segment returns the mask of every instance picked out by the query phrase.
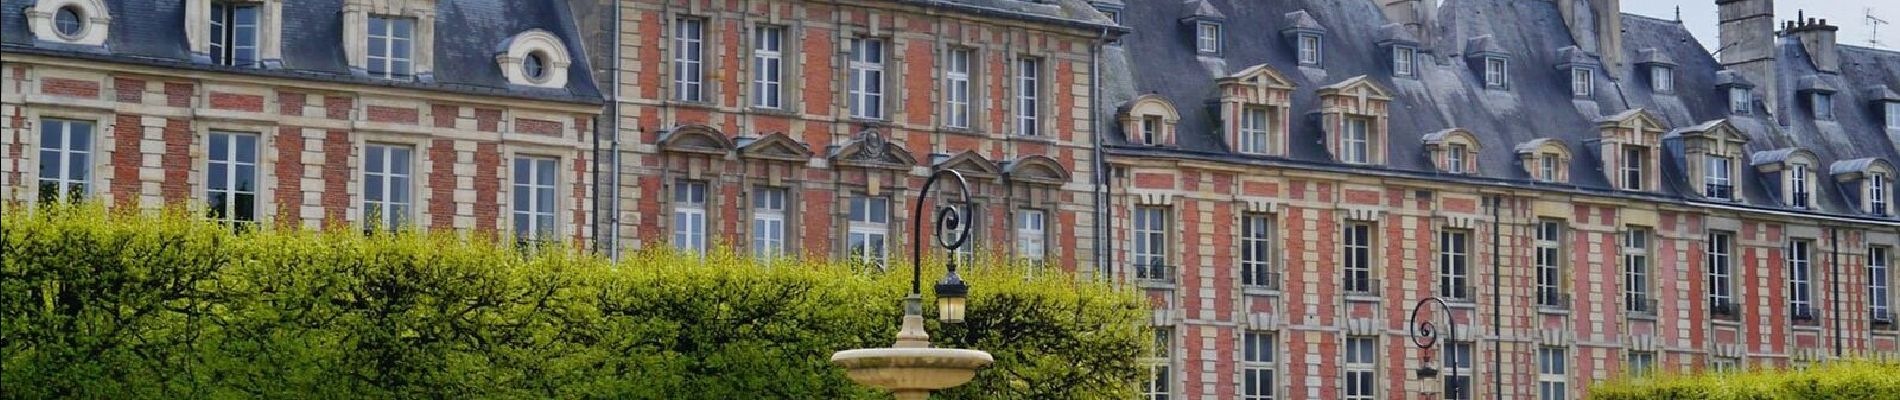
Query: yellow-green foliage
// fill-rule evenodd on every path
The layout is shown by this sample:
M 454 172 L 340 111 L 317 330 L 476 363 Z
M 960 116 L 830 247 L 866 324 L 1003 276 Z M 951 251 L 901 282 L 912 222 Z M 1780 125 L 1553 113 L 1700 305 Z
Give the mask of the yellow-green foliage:
M 1680 376 L 1666 375 L 1625 379 L 1599 384 L 1591 389 L 1591 398 L 1598 400 L 1720 400 L 1819 399 L 1859 400 L 1868 399 L 1900 399 L 1900 363 L 1863 361 L 1837 361 L 1797 370 L 1765 370 Z
M 451 235 L 330 233 L 265 230 L 240 234 L 189 215 L 112 214 L 95 207 L 6 211 L 0 235 L 0 398 L 581 398 L 690 399 L 836 399 L 889 398 L 849 382 L 827 359 L 835 350 L 887 346 L 892 342 L 910 273 L 860 274 L 834 263 L 785 260 L 763 265 L 727 253 L 698 257 L 657 252 L 634 255 L 618 266 L 564 249 L 523 255 L 511 247 L 469 242 Z M 993 264 L 964 274 L 972 288 L 967 324 L 928 326 L 937 345 L 988 350 L 998 361 L 970 384 L 939 396 L 961 399 L 1132 398 L 1148 336 L 1140 332 L 1146 303 L 1136 294 L 1050 272 L 1025 278 L 1022 267 Z M 942 268 L 925 271 L 927 289 Z

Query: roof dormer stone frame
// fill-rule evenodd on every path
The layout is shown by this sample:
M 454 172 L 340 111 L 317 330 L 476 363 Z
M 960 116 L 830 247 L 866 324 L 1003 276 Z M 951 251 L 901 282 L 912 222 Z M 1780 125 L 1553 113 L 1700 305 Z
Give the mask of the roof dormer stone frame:
M 1180 112 L 1166 99 L 1153 93 L 1137 97 L 1122 107 L 1119 118 L 1124 136 L 1130 145 L 1162 146 L 1175 146 L 1175 127 L 1180 119 Z
M 241 4 L 254 4 L 260 7 L 257 24 L 257 51 L 258 63 L 265 68 L 280 68 L 282 64 L 282 11 L 284 0 L 244 0 L 227 2 Z M 193 61 L 199 63 L 212 63 L 214 58 L 211 54 L 211 45 L 214 40 L 211 30 L 212 12 L 212 4 L 219 0 L 187 0 L 184 25 L 187 39 Z
M 1654 192 L 1660 188 L 1661 142 L 1668 129 L 1662 119 L 1644 109 L 1636 108 L 1597 120 L 1601 161 L 1607 179 L 1619 189 L 1635 191 Z M 1627 150 L 1636 150 L 1644 158 L 1629 164 L 1624 163 L 1626 154 L 1633 153 Z M 1634 182 L 1625 170 L 1626 165 L 1641 166 Z
M 1291 98 L 1295 85 L 1283 75 L 1266 64 L 1260 64 L 1217 80 L 1222 131 L 1228 133 L 1226 141 L 1230 148 L 1239 153 L 1273 156 L 1285 156 L 1290 132 Z M 1243 136 L 1253 129 L 1242 126 L 1247 122 L 1247 112 L 1264 111 L 1267 117 L 1265 123 L 1266 139 L 1260 152 L 1246 147 L 1252 140 L 1243 140 Z
M 1769 193 L 1774 193 L 1784 206 L 1802 209 L 1813 209 L 1816 205 L 1815 193 L 1818 189 L 1817 181 L 1819 165 L 1819 159 L 1813 152 L 1800 148 L 1791 147 L 1773 150 L 1757 152 L 1752 155 L 1752 164 L 1772 187 Z
M 1450 128 L 1426 134 L 1422 137 L 1426 151 L 1438 171 L 1456 174 L 1475 174 L 1478 167 L 1477 156 L 1483 148 L 1475 134 L 1463 128 Z
M 1667 135 L 1671 140 L 1681 140 L 1684 168 L 1691 188 L 1696 188 L 1695 192 L 1705 198 L 1724 201 L 1740 201 L 1742 161 L 1747 154 L 1745 147 L 1749 139 L 1724 118 L 1678 129 Z M 1715 172 L 1716 160 L 1726 160 L 1725 171 Z
M 1322 87 L 1317 90 L 1320 101 L 1318 109 L 1325 146 L 1334 159 L 1342 163 L 1370 165 L 1386 165 L 1389 142 L 1387 132 L 1388 113 L 1392 96 L 1390 91 L 1382 87 L 1365 75 L 1360 75 L 1335 84 Z M 1362 123 L 1366 137 L 1364 160 L 1355 160 L 1357 149 L 1349 148 L 1348 136 L 1350 130 L 1359 128 Z
M 1830 173 L 1845 194 L 1850 196 L 1849 200 L 1855 204 L 1857 209 L 1866 214 L 1883 217 L 1893 216 L 1894 168 L 1892 164 L 1881 158 L 1860 158 L 1849 160 L 1837 161 L 1830 166 Z
M 568 78 L 568 68 L 571 64 L 572 60 L 560 38 L 544 30 L 533 29 L 513 36 L 498 45 L 497 53 L 495 59 L 502 72 L 511 84 L 547 88 L 562 88 L 566 86 Z M 530 76 L 523 64 L 531 57 L 539 57 L 543 68 L 542 75 L 538 77 Z
M 417 81 L 428 82 L 433 81 L 434 51 L 434 40 L 437 0 L 346 0 L 343 9 L 343 46 L 352 74 L 367 74 L 368 62 L 368 27 L 371 15 L 386 15 L 415 19 L 412 49 L 412 73 Z
M 1515 149 L 1521 164 L 1528 175 L 1534 180 L 1549 183 L 1567 183 L 1569 179 L 1569 165 L 1573 156 L 1571 151 L 1561 140 L 1552 138 L 1538 138 L 1519 144 Z
M 98 46 L 104 45 L 109 35 L 112 17 L 103 0 L 38 0 L 24 10 L 28 28 L 35 39 L 48 42 L 77 45 Z M 77 32 L 69 35 L 61 32 L 57 26 L 57 20 L 61 10 L 70 10 L 77 15 L 79 26 Z

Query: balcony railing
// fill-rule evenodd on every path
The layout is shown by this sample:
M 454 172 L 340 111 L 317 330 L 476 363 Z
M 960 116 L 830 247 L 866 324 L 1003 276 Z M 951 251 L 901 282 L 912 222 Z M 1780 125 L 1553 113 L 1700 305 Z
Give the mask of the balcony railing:
M 1646 298 L 1635 298 L 1633 299 L 1627 299 L 1627 310 L 1631 318 L 1646 319 L 1654 319 L 1658 314 L 1658 309 L 1659 305 L 1657 300 Z
M 1870 208 L 1871 214 L 1880 217 L 1888 217 L 1890 213 L 1889 214 L 1888 208 L 1884 202 L 1873 202 Z
M 1883 328 L 1889 330 L 1893 330 L 1896 326 L 1894 313 L 1889 309 L 1876 309 L 1870 311 L 1871 323 L 1877 328 Z
M 1734 321 L 1739 321 L 1740 306 L 1727 300 L 1712 300 L 1710 307 L 1710 314 L 1713 318 Z
M 1281 273 L 1277 272 L 1265 272 L 1264 269 L 1253 271 L 1250 282 L 1243 282 L 1243 289 L 1252 290 L 1257 290 L 1276 291 L 1281 290 Z
M 1716 199 L 1729 200 L 1733 199 L 1733 184 L 1706 183 L 1705 186 L 1705 197 Z
M 1446 301 L 1454 303 L 1472 303 L 1476 296 L 1475 290 L 1473 286 L 1467 285 L 1452 287 L 1447 287 L 1440 284 L 1440 291 L 1439 295 Z
M 1379 291 L 1381 287 L 1380 280 L 1375 278 L 1371 279 L 1353 279 L 1349 278 L 1344 281 L 1344 291 L 1347 296 L 1356 297 L 1375 297 L 1379 296 Z
M 1820 320 L 1819 315 L 1819 311 L 1810 306 L 1796 306 L 1791 308 L 1790 315 L 1792 320 L 1795 325 L 1818 325 Z
M 1805 209 L 1810 207 L 1810 199 L 1809 192 L 1805 191 L 1794 191 L 1791 202 L 1790 202 L 1793 207 Z
M 1138 284 L 1150 286 L 1171 286 L 1175 284 L 1176 280 L 1173 266 L 1161 264 L 1153 264 L 1149 265 L 1136 265 L 1131 267 L 1135 272 L 1135 278 Z
M 1568 312 L 1571 308 L 1571 299 L 1569 294 L 1546 290 L 1540 290 L 1536 297 L 1538 309 L 1542 312 Z

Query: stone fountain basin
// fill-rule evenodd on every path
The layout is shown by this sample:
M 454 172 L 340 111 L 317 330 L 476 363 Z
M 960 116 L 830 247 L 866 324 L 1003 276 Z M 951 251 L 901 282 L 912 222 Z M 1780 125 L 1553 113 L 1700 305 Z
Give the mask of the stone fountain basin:
M 868 386 L 896 391 L 935 390 L 958 386 L 973 379 L 976 370 L 993 363 L 993 356 L 980 350 L 933 348 L 877 348 L 845 350 L 834 353 L 831 359 L 832 363 L 846 369 L 849 378 L 858 383 Z

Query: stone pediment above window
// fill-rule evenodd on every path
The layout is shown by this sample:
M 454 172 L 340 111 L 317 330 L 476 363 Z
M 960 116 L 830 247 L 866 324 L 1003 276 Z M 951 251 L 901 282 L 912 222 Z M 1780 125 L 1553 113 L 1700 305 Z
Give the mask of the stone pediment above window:
M 874 129 L 866 129 L 858 134 L 857 138 L 834 151 L 830 158 L 834 162 L 841 165 L 872 168 L 905 169 L 918 165 L 916 158 L 906 149 L 899 145 L 886 139 L 882 133 Z
M 1724 119 L 1717 119 L 1673 131 L 1665 136 L 1666 141 L 1679 141 L 1682 157 L 1682 169 L 1686 174 L 1692 187 L 1698 188 L 1697 192 L 1704 198 L 1727 201 L 1739 200 L 1740 177 L 1742 169 L 1741 161 L 1746 154 L 1744 147 L 1750 139 Z
M 1439 171 L 1456 174 L 1466 174 L 1475 172 L 1477 168 L 1477 156 L 1482 148 L 1476 136 L 1469 131 L 1462 128 L 1452 128 L 1426 134 L 1422 137 L 1426 151 L 1432 162 Z
M 997 164 L 974 151 L 967 150 L 956 154 L 945 156 L 939 155 L 940 160 L 933 163 L 932 170 L 953 170 L 958 171 L 969 177 L 978 178 L 994 178 L 1001 175 L 1001 169 Z
M 1337 83 L 1321 87 L 1316 91 L 1322 99 L 1342 100 L 1338 104 L 1330 101 L 1323 101 L 1322 108 L 1341 108 L 1341 111 L 1362 114 L 1374 114 L 1385 115 L 1384 105 L 1393 99 L 1390 91 L 1373 81 L 1368 76 L 1363 75 L 1353 77 Z
M 1388 107 L 1392 98 L 1389 91 L 1371 80 L 1367 76 L 1361 75 L 1333 84 L 1322 87 L 1317 90 L 1320 100 L 1320 115 L 1324 144 L 1336 161 L 1348 164 L 1371 165 L 1384 165 L 1388 146 L 1387 123 Z
M 1263 63 L 1243 70 L 1235 74 L 1218 79 L 1220 101 L 1218 105 L 1222 132 L 1227 133 L 1226 141 L 1230 148 L 1239 153 L 1260 155 L 1281 156 L 1285 154 L 1290 108 L 1290 99 L 1294 85 L 1277 71 Z
M 812 153 L 806 145 L 795 140 L 781 132 L 775 132 L 756 139 L 748 139 L 743 143 L 739 145 L 739 156 L 747 158 L 775 160 L 793 162 L 805 162 L 811 158 Z
M 1264 93 L 1266 89 L 1272 89 L 1291 90 L 1295 88 L 1294 84 L 1282 74 L 1267 64 L 1263 63 L 1249 67 L 1230 75 L 1217 79 L 1217 84 L 1224 88 L 1252 88 L 1257 93 Z M 1228 91 L 1223 90 L 1223 95 L 1231 95 Z
M 1002 169 L 1007 180 L 1014 182 L 1053 185 L 1060 185 L 1071 181 L 1071 173 L 1059 162 L 1044 155 L 1029 155 L 1009 163 Z
M 1830 172 L 1838 181 L 1849 182 L 1863 179 L 1870 173 L 1880 172 L 1891 173 L 1894 169 L 1890 163 L 1883 159 L 1869 157 L 1838 161 L 1830 165 Z
M 1520 143 L 1514 149 L 1527 173 L 1535 180 L 1548 183 L 1563 183 L 1568 182 L 1568 169 L 1572 155 L 1571 151 L 1561 140 L 1552 138 L 1540 138 Z
M 1751 155 L 1751 164 L 1763 172 L 1774 172 L 1782 170 L 1791 162 L 1813 164 L 1817 158 L 1812 152 L 1801 148 L 1788 147 L 1773 150 L 1756 152 Z
M 734 143 L 727 137 L 716 129 L 705 125 L 686 125 L 671 130 L 662 134 L 658 140 L 659 147 L 662 151 L 673 152 L 723 155 L 735 148 Z
M 1628 144 L 1638 144 L 1648 146 L 1655 146 L 1660 144 L 1661 137 L 1667 132 L 1667 124 L 1660 118 L 1645 109 L 1635 108 L 1595 120 L 1602 140 Z
M 1123 106 L 1119 111 L 1121 127 L 1127 142 L 1132 145 L 1159 146 L 1174 146 L 1174 129 L 1181 115 L 1168 100 L 1156 94 L 1145 94 L 1137 97 Z
M 1653 191 L 1660 187 L 1661 140 L 1668 128 L 1662 119 L 1643 109 L 1638 108 L 1625 111 L 1597 120 L 1601 160 L 1606 177 L 1620 190 L 1633 191 Z
M 1737 146 L 1747 143 L 1749 138 L 1725 119 L 1717 119 L 1708 121 L 1692 126 L 1681 128 L 1671 132 L 1668 137 L 1680 137 L 1687 141 L 1700 140 L 1705 140 L 1724 143 Z

